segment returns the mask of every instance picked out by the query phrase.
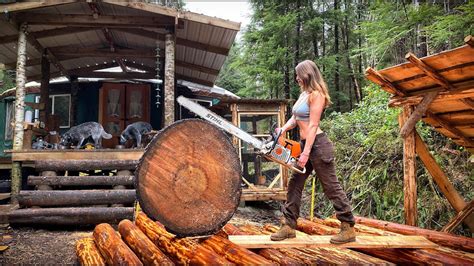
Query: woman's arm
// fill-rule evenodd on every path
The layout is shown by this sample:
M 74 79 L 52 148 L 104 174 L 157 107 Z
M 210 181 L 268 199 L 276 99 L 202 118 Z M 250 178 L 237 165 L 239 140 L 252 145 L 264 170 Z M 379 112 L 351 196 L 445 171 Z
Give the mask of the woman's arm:
M 281 129 L 282 131 L 282 135 L 286 132 L 296 127 L 297 124 L 296 121 L 294 114 L 285 124 Z
M 321 94 L 317 92 L 311 93 L 309 98 L 310 116 L 308 130 L 306 136 L 306 141 L 304 149 L 301 155 L 308 157 L 310 153 L 313 144 L 315 140 L 316 134 L 318 129 L 321 116 L 325 106 L 325 101 L 326 101 L 325 97 Z

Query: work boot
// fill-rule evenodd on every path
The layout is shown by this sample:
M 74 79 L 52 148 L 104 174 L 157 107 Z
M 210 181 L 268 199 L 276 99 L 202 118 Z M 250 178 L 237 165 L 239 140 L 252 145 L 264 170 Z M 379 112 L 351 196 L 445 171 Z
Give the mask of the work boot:
M 336 235 L 331 238 L 330 242 L 334 244 L 341 244 L 349 242 L 352 242 L 356 240 L 356 235 L 354 227 L 349 224 L 350 223 L 345 222 L 341 222 L 340 232 Z
M 273 241 L 281 241 L 285 239 L 291 238 L 295 238 L 296 236 L 296 234 L 295 229 L 291 228 L 289 225 L 285 224 L 283 224 L 281 228 L 276 232 L 272 234 L 271 235 L 270 239 Z

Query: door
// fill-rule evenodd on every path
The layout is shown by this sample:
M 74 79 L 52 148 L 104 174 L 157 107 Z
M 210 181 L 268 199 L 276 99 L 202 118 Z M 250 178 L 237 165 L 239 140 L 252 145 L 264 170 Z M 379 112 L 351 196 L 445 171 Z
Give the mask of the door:
M 149 105 L 150 86 L 147 84 L 130 84 L 108 83 L 104 83 L 100 91 L 99 121 L 103 126 L 106 132 L 113 135 L 112 139 L 107 140 L 103 138 L 103 148 L 113 148 L 118 145 L 121 132 L 130 124 L 139 121 L 150 122 Z

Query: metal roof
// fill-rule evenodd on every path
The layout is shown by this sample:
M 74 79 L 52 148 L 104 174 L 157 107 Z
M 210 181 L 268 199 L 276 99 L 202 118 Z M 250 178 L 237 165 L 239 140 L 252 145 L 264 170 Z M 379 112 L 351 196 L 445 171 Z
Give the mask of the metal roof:
M 240 23 L 185 11 L 180 11 L 160 5 L 133 1 L 117 1 L 103 0 L 90 2 L 80 1 L 50 1 L 26 2 L 0 5 L 2 13 L 0 21 L 0 63 L 4 63 L 6 68 L 14 69 L 16 67 L 18 30 L 20 23 L 28 22 L 27 64 L 26 73 L 29 81 L 41 79 L 41 55 L 44 48 L 48 50 L 51 63 L 51 77 L 73 75 L 87 77 L 103 77 L 107 74 L 98 74 L 93 70 L 114 66 L 126 66 L 146 70 L 146 73 L 124 73 L 108 74 L 109 77 L 124 78 L 155 78 L 157 44 L 159 48 L 161 69 L 163 69 L 165 45 L 165 34 L 171 29 L 175 29 L 176 37 L 175 64 L 175 78 L 209 86 L 213 85 L 240 28 Z
M 423 121 L 433 126 L 435 130 L 448 137 L 458 144 L 467 148 L 470 152 L 474 154 L 474 40 L 473 36 L 467 36 L 465 40 L 466 44 L 460 47 L 435 54 L 427 57 L 419 58 L 409 52 L 406 57 L 409 62 L 377 71 L 370 68 L 366 71 L 366 77 L 383 88 L 392 95 L 388 106 L 395 106 L 413 105 L 417 108 L 424 99 L 430 94 L 434 95 L 434 99 L 428 106 L 422 117 Z

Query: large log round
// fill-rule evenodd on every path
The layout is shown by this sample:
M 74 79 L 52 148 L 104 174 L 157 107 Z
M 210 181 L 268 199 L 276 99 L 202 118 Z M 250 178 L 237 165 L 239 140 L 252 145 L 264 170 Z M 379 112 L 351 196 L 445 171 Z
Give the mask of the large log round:
M 207 122 L 197 119 L 188 119 L 176 122 L 159 132 L 148 146 L 137 168 L 136 175 L 136 187 L 140 205 L 147 215 L 163 224 L 168 231 L 180 236 L 190 236 L 211 234 L 217 232 L 232 217 L 238 206 L 241 194 L 241 169 L 238 155 L 230 140 L 224 132 Z

